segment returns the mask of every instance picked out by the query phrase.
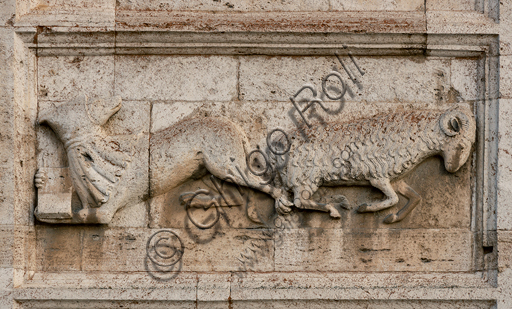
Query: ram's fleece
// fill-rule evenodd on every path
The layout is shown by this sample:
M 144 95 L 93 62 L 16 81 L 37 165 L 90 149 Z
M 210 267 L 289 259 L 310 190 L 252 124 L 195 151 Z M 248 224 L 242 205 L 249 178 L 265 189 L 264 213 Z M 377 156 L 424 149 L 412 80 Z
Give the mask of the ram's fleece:
M 398 197 L 395 190 L 409 198 L 409 203 L 399 212 L 386 218 L 384 222 L 391 223 L 403 219 L 419 202 L 421 198 L 416 192 L 402 181 L 390 185 L 392 180 L 399 178 L 430 156 L 441 155 L 444 159 L 445 168 L 450 172 L 455 172 L 468 160 L 475 137 L 475 122 L 471 112 L 464 107 L 445 111 L 402 111 L 346 123 L 333 123 L 308 129 L 302 133 L 297 132 L 291 135 L 293 140 L 292 147 L 287 155 L 274 157 L 285 189 L 294 193 L 294 206 L 301 208 L 328 211 L 334 217 L 340 216 L 335 204 L 321 204 L 310 199 L 320 186 L 336 186 L 371 185 L 381 190 L 387 196 L 384 200 L 359 206 L 358 212 L 372 212 L 391 207 L 398 203 Z M 280 211 L 289 211 L 284 206 Z

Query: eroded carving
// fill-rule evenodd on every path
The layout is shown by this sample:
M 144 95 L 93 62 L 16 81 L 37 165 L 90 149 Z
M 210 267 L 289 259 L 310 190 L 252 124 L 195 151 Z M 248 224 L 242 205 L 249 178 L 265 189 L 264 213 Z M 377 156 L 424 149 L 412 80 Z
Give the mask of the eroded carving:
M 84 207 L 69 220 L 48 220 L 40 216 L 38 219 L 49 222 L 82 223 L 108 223 L 119 208 L 141 200 L 131 188 L 143 187 L 147 179 L 122 179 L 123 172 L 130 168 L 130 155 L 119 150 L 115 140 L 110 144 L 106 142 L 106 134 L 102 128 L 108 119 L 122 107 L 120 98 L 90 102 L 86 97 L 80 97 L 54 108 L 41 116 L 38 122 L 48 124 L 55 132 L 65 146 L 70 164 L 71 176 L 74 186 Z M 261 184 L 261 179 L 250 173 L 243 176 L 232 171 L 247 170 L 245 155 L 252 149 L 245 134 L 236 124 L 225 118 L 191 118 L 182 121 L 166 129 L 152 134 L 149 147 L 150 165 L 150 189 L 149 196 L 156 196 L 165 193 L 191 179 L 201 177 L 208 172 L 220 179 L 230 179 L 236 184 L 249 187 L 267 193 L 277 201 L 291 207 L 291 202 L 281 198 L 283 191 L 268 184 Z M 41 182 L 41 175 L 37 174 L 36 181 Z M 92 114 L 93 109 L 97 114 Z
M 400 178 L 428 157 L 438 155 L 443 157 L 446 170 L 454 173 L 468 160 L 475 137 L 476 125 L 470 110 L 462 108 L 445 111 L 405 111 L 382 115 L 347 123 L 337 123 L 311 128 L 293 135 L 294 142 L 291 149 L 286 156 L 274 156 L 285 190 L 293 192 L 294 205 L 299 208 L 330 212 L 331 217 L 341 217 L 336 203 L 321 204 L 310 199 L 320 186 L 337 186 L 370 185 L 379 189 L 385 194 L 386 198 L 381 201 L 364 203 L 358 207 L 357 212 L 374 212 L 394 206 L 398 203 L 397 191 L 410 200 L 400 211 L 385 218 L 386 224 L 402 220 L 420 202 L 421 197 Z M 291 210 L 280 205 L 282 212 L 287 212 Z M 393 179 L 398 181 L 392 185 Z
M 455 172 L 468 160 L 475 137 L 475 122 L 469 110 L 461 108 L 444 111 L 402 111 L 344 123 L 334 123 L 285 134 L 269 143 L 267 148 L 268 162 L 280 177 L 273 182 L 265 181 L 265 175 L 251 172 L 248 156 L 255 151 L 241 127 L 226 118 L 206 117 L 187 118 L 168 128 L 152 134 L 149 143 L 149 175 L 145 177 L 127 177 L 138 167 L 131 163 L 136 151 L 130 151 L 130 144 L 121 147 L 116 137 L 108 136 L 102 127 L 121 107 L 121 100 L 117 98 L 105 100 L 89 100 L 85 97 L 80 97 L 41 114 L 39 122 L 48 124 L 64 144 L 67 154 L 72 182 L 82 204 L 82 209 L 73 212 L 72 218 L 54 218 L 36 210 L 39 220 L 57 223 L 109 223 L 116 211 L 124 206 L 166 193 L 191 179 L 198 179 L 209 173 L 220 179 L 267 193 L 274 199 L 276 209 L 282 213 L 291 211 L 292 207 L 329 212 L 332 217 L 340 218 L 339 207 L 349 208 L 345 197 L 339 195 L 332 202 L 323 204 L 312 200 L 313 196 L 320 186 L 336 186 L 371 185 L 381 190 L 387 196 L 383 201 L 369 202 L 358 207 L 358 212 L 374 212 L 394 206 L 398 201 L 397 191 L 410 200 L 400 211 L 385 218 L 386 224 L 400 221 L 420 202 L 421 197 L 400 178 L 429 156 L 442 155 L 448 172 Z M 219 207 L 236 205 L 222 194 L 213 198 L 207 194 L 197 200 L 198 205 Z M 39 172 L 35 177 L 38 187 L 45 183 Z M 192 195 L 181 197 L 189 209 Z M 149 189 L 142 194 L 133 188 L 146 188 L 149 180 Z M 293 199 L 288 197 L 288 192 L 293 193 Z M 136 135 L 131 140 L 137 140 L 140 136 Z

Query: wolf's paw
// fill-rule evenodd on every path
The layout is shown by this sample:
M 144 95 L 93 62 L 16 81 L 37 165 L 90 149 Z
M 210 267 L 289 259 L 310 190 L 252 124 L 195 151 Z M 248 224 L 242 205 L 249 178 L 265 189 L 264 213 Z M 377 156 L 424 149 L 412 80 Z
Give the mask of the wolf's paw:
M 108 224 L 112 220 L 113 214 L 112 212 L 108 211 L 98 208 L 90 208 L 86 209 L 83 209 L 78 212 L 78 218 L 79 216 L 81 222 L 83 223 L 102 224 Z

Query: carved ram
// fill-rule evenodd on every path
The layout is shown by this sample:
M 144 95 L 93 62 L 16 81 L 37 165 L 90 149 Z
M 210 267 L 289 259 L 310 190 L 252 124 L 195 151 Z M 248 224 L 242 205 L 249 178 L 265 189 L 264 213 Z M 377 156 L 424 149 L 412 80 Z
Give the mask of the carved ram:
M 383 222 L 390 223 L 399 221 L 409 214 L 422 198 L 400 178 L 428 157 L 439 155 L 443 157 L 446 170 L 453 173 L 457 171 L 468 159 L 474 142 L 476 125 L 471 112 L 466 107 L 445 111 L 404 111 L 381 115 L 353 122 L 328 124 L 327 126 L 307 129 L 301 133 L 294 134 L 292 147 L 286 156 L 275 156 L 277 168 L 285 189 L 293 192 L 295 207 L 330 212 L 331 217 L 340 217 L 335 203 L 321 204 L 310 199 L 320 186 L 339 186 L 370 185 L 382 191 L 386 197 L 384 200 L 362 204 L 357 208 L 357 212 L 376 212 L 396 205 L 399 200 L 396 191 L 410 200 L 398 213 L 387 216 Z M 278 211 L 289 212 L 290 208 L 280 204 Z M 398 180 L 392 185 L 392 180 Z

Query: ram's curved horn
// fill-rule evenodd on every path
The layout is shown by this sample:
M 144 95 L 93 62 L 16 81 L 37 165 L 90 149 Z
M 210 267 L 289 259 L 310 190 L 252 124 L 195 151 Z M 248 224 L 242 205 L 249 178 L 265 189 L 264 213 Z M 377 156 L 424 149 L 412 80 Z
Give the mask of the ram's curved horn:
M 439 123 L 441 130 L 448 136 L 454 136 L 460 134 L 464 134 L 470 130 L 471 122 L 469 116 L 465 113 L 458 109 L 450 110 L 442 114 L 440 118 Z

